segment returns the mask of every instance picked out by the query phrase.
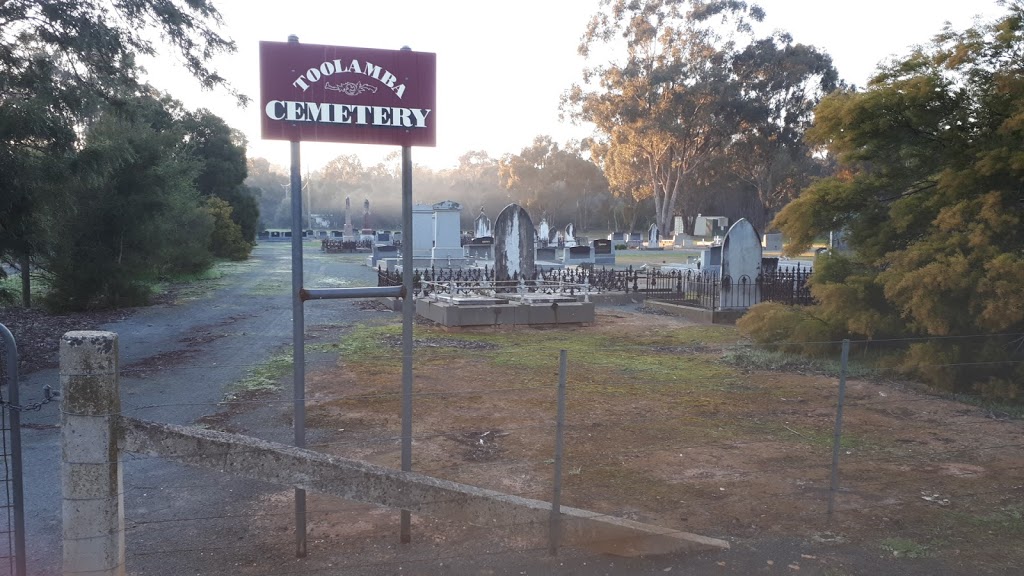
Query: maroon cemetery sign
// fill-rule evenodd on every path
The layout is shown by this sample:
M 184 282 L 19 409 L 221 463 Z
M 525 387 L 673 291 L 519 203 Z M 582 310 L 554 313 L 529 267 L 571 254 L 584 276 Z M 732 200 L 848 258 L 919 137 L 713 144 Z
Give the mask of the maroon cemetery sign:
M 260 44 L 262 138 L 283 140 L 381 144 L 408 146 L 434 146 L 436 141 L 435 80 L 436 54 L 406 50 L 387 50 L 265 41 Z

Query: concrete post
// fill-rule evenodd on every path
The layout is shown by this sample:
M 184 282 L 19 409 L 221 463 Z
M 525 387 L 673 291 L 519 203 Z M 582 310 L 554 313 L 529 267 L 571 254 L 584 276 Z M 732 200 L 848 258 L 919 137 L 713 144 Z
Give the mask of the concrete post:
M 115 333 L 94 331 L 67 332 L 60 340 L 60 349 L 62 482 L 63 514 L 63 575 L 125 576 L 125 562 L 122 471 L 120 463 L 119 440 L 120 407 L 118 377 L 118 339 Z

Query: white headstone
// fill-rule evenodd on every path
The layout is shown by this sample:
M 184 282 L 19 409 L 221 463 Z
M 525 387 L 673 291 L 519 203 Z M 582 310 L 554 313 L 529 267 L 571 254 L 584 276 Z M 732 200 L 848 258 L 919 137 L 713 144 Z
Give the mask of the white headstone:
M 483 207 L 481 207 L 480 213 L 476 219 L 475 222 L 474 238 L 482 238 L 491 236 L 491 220 L 486 215 Z
M 658 227 L 656 223 L 652 223 L 649 228 L 648 235 L 648 246 L 653 248 L 659 246 L 660 242 L 660 232 Z
M 540 239 L 544 242 L 550 242 L 550 231 L 549 226 L 544 217 L 542 219 L 537 230 L 537 234 Z
M 464 258 L 464 250 L 461 244 L 461 204 L 447 200 L 433 205 L 433 245 L 431 254 L 434 259 L 457 258 Z
M 783 248 L 783 238 L 781 233 L 768 233 L 764 235 L 763 246 L 765 251 L 770 252 L 781 252 Z
M 430 205 L 422 204 L 418 204 L 413 207 L 412 245 L 413 255 L 414 258 L 430 258 L 433 246 L 433 210 Z
M 751 306 L 759 302 L 759 294 L 757 288 L 757 280 L 762 258 L 762 248 L 760 235 L 746 219 L 740 219 L 730 227 L 722 243 L 722 264 L 721 268 L 722 290 L 720 304 L 721 308 L 743 308 Z

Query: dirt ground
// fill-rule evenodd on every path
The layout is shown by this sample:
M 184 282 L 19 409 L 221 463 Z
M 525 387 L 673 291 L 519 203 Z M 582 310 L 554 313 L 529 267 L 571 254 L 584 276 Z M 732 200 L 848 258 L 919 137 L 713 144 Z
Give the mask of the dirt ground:
M 733 328 L 692 326 L 674 318 L 623 308 L 600 309 L 594 325 L 551 329 L 447 329 L 421 324 L 416 329 L 414 436 L 414 471 L 539 500 L 551 500 L 559 347 L 569 349 L 563 504 L 731 541 L 745 555 L 740 563 L 728 554 L 706 564 L 722 573 L 750 573 L 752 564 L 765 573 L 857 574 L 1018 573 L 1024 565 L 1020 539 L 1024 532 L 1022 422 L 892 382 L 848 381 L 837 492 L 831 517 L 828 512 L 832 442 L 836 416 L 837 378 L 816 374 L 745 370 L 726 361 L 738 338 Z M 315 349 L 338 361 L 306 376 L 311 397 L 307 422 L 321 434 L 314 449 L 393 467 L 400 466 L 400 333 L 393 320 L 362 328 L 339 343 Z M 395 531 L 395 512 L 310 495 L 312 543 L 363 542 L 383 560 L 394 552 L 379 539 Z M 441 553 L 453 554 L 484 539 L 512 548 L 530 546 L 520 526 L 457 526 L 417 517 L 413 531 Z M 286 517 L 291 495 L 285 491 L 264 504 Z M 771 542 L 798 542 L 784 553 L 771 553 Z
M 259 543 L 261 552 L 199 565 L 232 574 L 613 574 L 685 573 L 690 574 L 1018 574 L 1024 572 L 1024 434 L 1024 424 L 992 411 L 928 394 L 902 382 L 857 380 L 848 382 L 834 513 L 827 515 L 837 395 L 837 378 L 814 373 L 753 370 L 728 361 L 739 337 L 733 328 L 696 326 L 634 307 L 600 307 L 593 325 L 557 328 L 447 329 L 421 323 L 416 329 L 413 469 L 421 473 L 545 501 L 551 500 L 559 349 L 569 352 L 562 504 L 728 540 L 731 551 L 690 556 L 628 560 L 599 555 L 600 550 L 566 550 L 552 559 L 517 526 L 471 526 L 414 516 L 412 546 L 397 545 L 397 512 L 309 494 L 309 558 L 292 562 L 292 490 L 267 489 L 248 510 L 218 511 L 247 533 L 230 539 Z M 400 460 L 400 315 L 372 308 L 364 325 L 316 335 L 307 344 L 310 448 L 398 468 Z M 64 331 L 59 319 L 4 310 L 2 319 L 18 336 L 23 375 L 54 364 L 57 340 L 42 336 Z M 272 401 L 262 410 L 212 413 L 195 420 L 202 426 L 249 433 L 259 425 L 291 426 L 285 403 Z M 140 375 L 195 361 L 187 341 L 130 365 Z M 75 329 L 121 319 L 100 315 L 67 322 Z M 239 302 L 264 296 L 254 288 Z M 214 533 L 209 545 L 225 546 Z M 182 573 L 171 561 L 166 573 Z

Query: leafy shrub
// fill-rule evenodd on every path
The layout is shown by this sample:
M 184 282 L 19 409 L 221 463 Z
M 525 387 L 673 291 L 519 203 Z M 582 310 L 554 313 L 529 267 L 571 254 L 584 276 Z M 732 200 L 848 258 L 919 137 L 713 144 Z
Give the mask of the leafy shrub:
M 237 223 L 232 220 L 232 206 L 226 201 L 217 197 L 208 197 L 204 203 L 204 208 L 213 219 L 213 227 L 210 237 L 210 250 L 215 256 L 235 260 L 244 260 L 248 258 L 252 248 L 252 244 L 244 239 L 241 228 Z
M 737 321 L 737 327 L 741 333 L 760 344 L 770 344 L 777 349 L 789 352 L 813 355 L 824 355 L 834 350 L 835 346 L 829 346 L 822 343 L 841 341 L 842 330 L 813 314 L 815 307 L 788 306 L 780 303 L 766 302 L 751 307 L 747 313 Z

